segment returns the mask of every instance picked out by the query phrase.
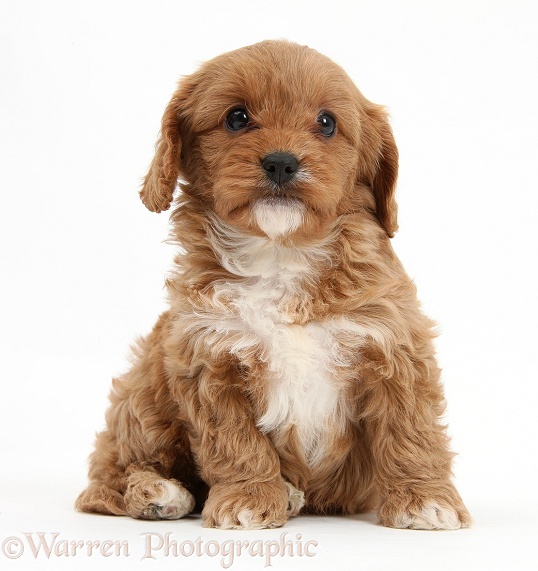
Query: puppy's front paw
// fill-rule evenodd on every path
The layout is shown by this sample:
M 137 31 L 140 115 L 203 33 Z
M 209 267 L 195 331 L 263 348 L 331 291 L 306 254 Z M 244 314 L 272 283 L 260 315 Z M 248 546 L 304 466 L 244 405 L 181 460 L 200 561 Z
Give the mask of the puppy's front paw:
M 224 529 L 260 529 L 281 527 L 287 520 L 288 500 L 288 490 L 281 479 L 280 482 L 229 484 L 216 484 L 210 490 L 209 495 L 202 513 L 203 526 Z
M 179 519 L 194 509 L 195 501 L 193 497 L 177 480 L 157 478 L 152 475 L 148 476 L 133 475 L 139 477 L 131 478 L 124 498 L 127 511 L 131 517 L 142 519 Z
M 424 530 L 453 530 L 471 526 L 471 517 L 455 490 L 450 494 L 441 494 L 437 497 L 421 497 L 409 492 L 391 492 L 381 506 L 379 510 L 380 523 L 388 527 Z

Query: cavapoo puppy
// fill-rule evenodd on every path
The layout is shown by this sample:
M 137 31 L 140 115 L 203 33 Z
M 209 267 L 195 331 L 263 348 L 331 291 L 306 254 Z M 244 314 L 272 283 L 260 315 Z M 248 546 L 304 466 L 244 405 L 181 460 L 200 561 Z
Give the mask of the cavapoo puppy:
M 171 213 L 173 238 L 179 246 L 174 272 L 167 281 L 169 308 L 158 320 L 151 334 L 137 343 L 132 370 L 114 381 L 104 431 L 98 434 L 89 469 L 90 485 L 76 500 L 77 510 L 152 519 L 176 519 L 200 509 L 204 527 L 255 529 L 279 527 L 296 513 L 356 513 L 377 508 L 381 524 L 397 528 L 454 529 L 470 525 L 470 517 L 450 479 L 452 456 L 445 428 L 439 421 L 445 407 L 432 341 L 432 322 L 421 313 L 415 289 L 389 243 L 397 228 L 397 209 L 394 196 L 399 157 L 384 109 L 368 101 L 341 68 L 312 49 L 283 41 L 266 41 L 216 57 L 180 83 L 164 113 L 157 150 L 140 194 L 147 208 L 158 213 L 171 207 L 178 179 L 182 182 Z

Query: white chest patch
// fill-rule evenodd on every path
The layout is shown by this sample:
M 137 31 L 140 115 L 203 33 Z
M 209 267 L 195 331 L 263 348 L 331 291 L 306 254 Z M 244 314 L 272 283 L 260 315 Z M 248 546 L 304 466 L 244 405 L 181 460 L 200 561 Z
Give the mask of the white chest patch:
M 245 278 L 239 282 L 222 282 L 215 287 L 210 314 L 197 315 L 204 320 L 208 343 L 218 343 L 219 336 L 224 335 L 229 339 L 228 351 L 238 356 L 254 350 L 257 358 L 266 364 L 267 378 L 267 403 L 265 412 L 257 421 L 258 427 L 266 433 L 277 432 L 293 427 L 298 438 L 306 461 L 312 466 L 320 459 L 336 433 L 341 433 L 345 425 L 345 415 L 341 388 L 335 379 L 336 370 L 346 366 L 336 337 L 345 327 L 342 320 L 296 324 L 287 309 L 305 295 L 300 285 L 302 277 L 312 270 L 309 260 L 291 250 L 262 240 L 256 258 L 251 264 L 245 249 L 234 257 L 221 256 L 231 271 Z
M 289 295 L 284 286 L 273 278 L 262 278 L 240 287 L 231 306 L 235 311 L 237 323 L 233 324 L 227 318 L 228 332 L 241 328 L 244 334 L 232 345 L 232 351 L 240 357 L 242 349 L 256 348 L 258 356 L 267 366 L 267 405 L 265 413 L 257 420 L 258 427 L 265 432 L 278 431 L 294 427 L 306 459 L 311 464 L 315 464 L 321 456 L 335 431 L 341 432 L 344 419 L 339 388 L 334 378 L 336 368 L 345 366 L 334 333 L 334 325 L 315 322 L 300 325 L 289 322 L 289 315 L 279 307 L 286 307 L 286 299 Z
M 321 457 L 335 432 L 340 433 L 344 427 L 344 418 L 340 403 L 340 392 L 334 379 L 334 372 L 338 358 L 338 352 L 331 335 L 323 325 L 317 322 L 305 325 L 276 325 L 274 335 L 266 344 L 269 368 L 272 386 L 268 386 L 268 402 L 266 412 L 258 421 L 258 426 L 265 432 L 295 427 L 303 452 L 309 464 L 315 464 Z

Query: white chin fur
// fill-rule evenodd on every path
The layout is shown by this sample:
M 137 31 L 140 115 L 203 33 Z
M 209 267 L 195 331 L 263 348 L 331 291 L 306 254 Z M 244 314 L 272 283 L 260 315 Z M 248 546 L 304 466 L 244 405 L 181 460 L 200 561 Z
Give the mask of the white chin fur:
M 291 233 L 298 229 L 302 222 L 305 211 L 304 205 L 300 202 L 296 200 L 292 200 L 275 198 L 268 198 L 257 201 L 253 208 L 253 214 L 256 222 L 261 230 L 271 239 L 287 234 Z

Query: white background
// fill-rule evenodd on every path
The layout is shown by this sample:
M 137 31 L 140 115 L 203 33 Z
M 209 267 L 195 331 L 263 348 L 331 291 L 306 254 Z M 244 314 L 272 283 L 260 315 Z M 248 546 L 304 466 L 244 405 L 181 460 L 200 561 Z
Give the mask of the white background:
M 284 530 L 319 542 L 315 558 L 280 557 L 273 568 L 336 569 L 531 569 L 536 563 L 536 454 L 538 249 L 535 230 L 538 204 L 538 4 L 530 0 L 354 1 L 116 1 L 0 0 L 0 246 L 1 250 L 0 541 L 27 532 L 58 532 L 63 540 L 130 539 L 134 553 L 128 557 L 51 556 L 34 561 L 27 543 L 22 557 L 12 561 L 0 552 L 1 569 L 153 567 L 150 559 L 142 560 L 143 532 L 173 533 L 185 539 L 215 537 L 219 540 L 278 537 L 282 530 L 256 533 L 202 531 L 199 520 L 154 523 L 73 513 L 72 502 L 86 484 L 86 462 L 96 430 L 102 428 L 111 376 L 126 370 L 129 343 L 150 330 L 159 312 L 165 309 L 163 284 L 174 250 L 166 244 L 169 216 L 148 213 L 136 193 L 151 158 L 162 112 L 180 76 L 191 73 L 199 63 L 222 52 L 268 38 L 285 38 L 308 44 L 341 64 L 369 99 L 388 106 L 401 157 L 398 192 L 400 229 L 394 247 L 417 285 L 425 310 L 439 322 L 441 333 L 437 345 L 449 404 L 447 419 L 458 456 L 455 466 L 457 484 L 476 520 L 468 531 L 436 533 L 387 530 L 375 525 L 374 517 L 294 519 Z M 222 568 L 218 557 L 178 558 L 161 556 L 159 565 L 176 569 Z M 263 569 L 262 558 L 240 558 L 233 568 Z

